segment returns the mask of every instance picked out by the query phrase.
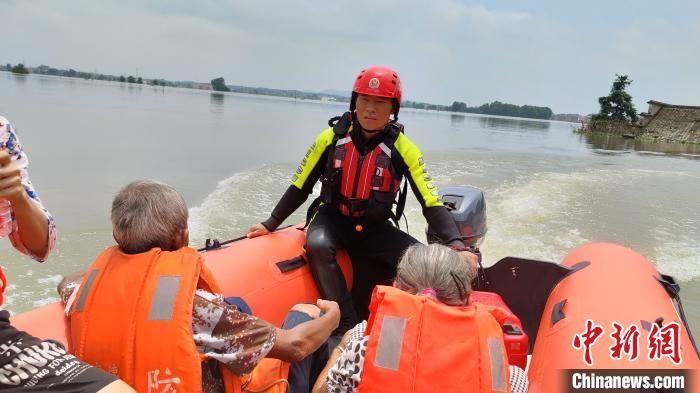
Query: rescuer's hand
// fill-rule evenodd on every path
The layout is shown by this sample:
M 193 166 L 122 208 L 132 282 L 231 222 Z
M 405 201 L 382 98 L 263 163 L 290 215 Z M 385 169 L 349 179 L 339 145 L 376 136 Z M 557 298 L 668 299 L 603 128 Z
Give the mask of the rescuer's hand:
M 259 223 L 253 225 L 249 228 L 247 234 L 245 235 L 249 238 L 254 238 L 260 236 L 266 235 L 270 233 L 270 232 L 266 227 Z
M 459 254 L 469 263 L 471 267 L 470 269 L 473 273 L 474 272 L 476 271 L 478 267 L 479 257 L 475 254 L 469 251 L 460 251 Z

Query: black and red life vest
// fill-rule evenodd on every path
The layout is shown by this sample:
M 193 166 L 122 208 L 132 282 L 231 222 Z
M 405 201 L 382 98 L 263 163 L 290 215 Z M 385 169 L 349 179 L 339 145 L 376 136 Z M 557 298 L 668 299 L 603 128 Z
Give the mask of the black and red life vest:
M 390 123 L 383 135 L 382 140 L 375 148 L 363 155 L 357 148 L 352 141 L 349 129 L 352 118 L 349 112 L 344 114 L 334 127 L 335 137 L 329 153 L 328 162 L 323 182 L 322 196 L 325 203 L 337 206 L 339 211 L 345 216 L 360 217 L 367 222 L 385 220 L 392 217 L 392 206 L 400 189 L 402 177 L 392 166 L 392 154 L 398 154 L 394 148 L 395 142 L 403 130 L 403 126 L 398 123 Z

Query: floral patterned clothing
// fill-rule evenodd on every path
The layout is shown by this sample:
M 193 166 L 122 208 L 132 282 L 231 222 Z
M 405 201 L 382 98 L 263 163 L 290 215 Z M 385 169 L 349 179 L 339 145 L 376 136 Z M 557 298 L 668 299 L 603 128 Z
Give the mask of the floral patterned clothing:
M 8 120 L 0 115 L 0 151 L 7 151 L 13 161 L 19 166 L 21 181 L 28 195 L 34 203 L 36 203 L 45 215 L 48 222 L 48 250 L 45 256 L 41 256 L 35 255 L 25 247 L 21 239 L 17 230 L 17 224 L 14 214 L 12 215 L 13 223 L 13 229 L 9 237 L 12 244 L 17 250 L 40 262 L 46 259 L 46 257 L 54 247 L 56 240 L 56 231 L 53 218 L 48 211 L 43 205 L 29 178 L 28 171 L 28 158 L 21 145 L 13 128 Z

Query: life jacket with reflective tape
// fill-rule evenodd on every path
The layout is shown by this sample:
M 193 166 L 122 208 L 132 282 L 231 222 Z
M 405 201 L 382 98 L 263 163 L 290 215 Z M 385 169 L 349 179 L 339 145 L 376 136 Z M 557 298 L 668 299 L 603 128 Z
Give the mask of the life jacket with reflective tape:
M 460 307 L 447 306 L 428 297 L 412 295 L 392 287 L 376 286 L 370 307 L 371 315 L 364 333 L 369 337 L 358 393 L 411 392 L 417 393 L 440 392 L 510 392 L 508 360 L 504 348 L 501 327 L 491 314 L 479 304 Z
M 392 155 L 397 153 L 394 148 L 394 144 L 399 135 L 403 132 L 403 125 L 396 123 L 390 123 L 385 131 L 381 142 L 372 150 L 362 155 L 352 141 L 349 130 L 352 119 L 352 114 L 348 112 L 343 115 L 333 128 L 336 136 L 329 152 L 328 163 L 323 181 L 322 195 L 325 203 L 336 206 L 343 215 L 355 217 L 365 217 L 368 221 L 383 220 L 391 217 L 392 206 L 400 189 L 402 176 L 398 174 L 392 164 Z
M 220 293 L 218 284 L 195 249 L 184 247 L 172 253 L 155 248 L 147 252 L 133 255 L 124 254 L 116 247 L 110 247 L 101 254 L 87 271 L 70 312 L 71 336 L 74 354 L 85 361 L 118 376 L 139 392 L 163 392 L 168 391 L 201 392 L 201 362 L 207 358 L 198 353 L 193 337 L 192 314 L 195 290 L 200 288 L 213 293 Z M 285 383 L 289 365 L 274 359 L 267 359 L 257 366 L 253 373 L 245 377 L 236 376 L 221 364 L 220 368 L 226 392 L 245 392 L 249 387 L 273 386 L 265 392 L 283 393 L 287 388 Z

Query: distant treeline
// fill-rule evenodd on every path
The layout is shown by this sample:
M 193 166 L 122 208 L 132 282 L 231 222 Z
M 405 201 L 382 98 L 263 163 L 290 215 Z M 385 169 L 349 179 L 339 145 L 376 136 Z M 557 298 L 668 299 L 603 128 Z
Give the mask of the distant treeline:
M 322 93 L 301 91 L 297 90 L 290 90 L 256 87 L 252 87 L 233 85 L 228 85 L 230 91 L 235 92 L 249 94 L 254 94 L 271 96 L 295 98 L 299 99 L 320 100 L 343 102 L 349 102 L 349 97 L 335 95 Z
M 553 116 L 553 111 L 548 107 L 540 107 L 527 105 L 519 106 L 498 101 L 487 103 L 477 107 L 468 107 L 465 103 L 456 101 L 450 106 L 430 104 L 426 103 L 408 101 L 401 105 L 407 107 L 420 109 L 444 111 L 481 114 L 517 117 L 540 119 L 550 120 Z
M 78 71 L 73 69 L 63 70 L 44 65 L 37 67 L 26 67 L 21 64 L 14 66 L 8 64 L 4 66 L 0 64 L 0 71 L 8 71 L 18 73 L 28 73 L 78 78 L 151 85 L 209 90 L 228 91 L 240 93 L 293 98 L 298 99 L 343 102 L 349 102 L 349 96 L 326 93 L 233 85 L 226 85 L 222 77 L 213 79 L 211 83 L 204 83 L 188 81 L 170 81 L 162 79 L 145 79 L 139 76 L 120 76 L 89 72 Z M 456 101 L 449 105 L 432 104 L 405 100 L 402 104 L 402 107 L 431 110 L 504 116 L 551 120 L 549 119 L 578 122 L 581 116 L 574 114 L 553 115 L 551 108 L 526 105 L 520 106 L 496 101 L 473 107 L 469 107 L 466 103 Z
M 186 87 L 180 85 L 180 82 L 174 83 L 160 79 L 153 79 L 145 80 L 139 76 L 127 75 L 129 76 L 119 75 L 111 75 L 92 72 L 85 72 L 72 69 L 59 69 L 44 65 L 37 67 L 26 67 L 22 64 L 18 64 L 13 67 L 12 64 L 0 65 L 0 71 L 7 71 L 19 74 L 35 74 L 57 76 L 75 78 L 79 78 L 89 80 L 98 80 L 138 84 L 146 84 L 177 87 Z

